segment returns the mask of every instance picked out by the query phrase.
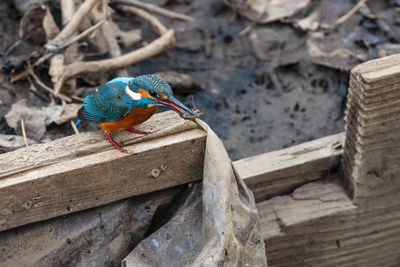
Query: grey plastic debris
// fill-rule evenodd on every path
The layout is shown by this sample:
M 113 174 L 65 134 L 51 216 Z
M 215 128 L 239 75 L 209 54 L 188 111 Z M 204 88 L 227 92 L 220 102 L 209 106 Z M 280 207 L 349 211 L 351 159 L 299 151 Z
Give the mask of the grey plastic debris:
M 264 242 L 260 231 L 257 211 L 254 199 L 252 194 L 243 182 L 236 177 L 231 166 L 230 160 L 221 141 L 211 129 L 202 121 L 196 120 L 201 127 L 208 132 L 206 150 L 202 188 L 196 186 L 176 215 L 165 225 L 140 243 L 123 261 L 123 266 L 242 266 L 267 266 Z

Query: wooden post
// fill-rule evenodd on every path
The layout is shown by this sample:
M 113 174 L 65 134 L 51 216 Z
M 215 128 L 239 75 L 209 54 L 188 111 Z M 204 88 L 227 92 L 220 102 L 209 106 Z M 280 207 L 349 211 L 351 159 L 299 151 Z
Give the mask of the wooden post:
M 352 198 L 356 204 L 372 201 L 396 202 L 400 201 L 400 80 L 400 54 L 380 59 L 369 61 L 354 68 L 351 73 L 347 103 L 346 120 L 346 138 L 343 155 L 342 166 L 344 177 Z

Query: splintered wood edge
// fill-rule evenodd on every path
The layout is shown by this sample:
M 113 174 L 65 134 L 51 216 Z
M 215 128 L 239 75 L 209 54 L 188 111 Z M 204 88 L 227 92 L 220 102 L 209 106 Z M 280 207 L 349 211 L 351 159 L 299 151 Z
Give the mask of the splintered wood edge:
M 344 142 L 344 132 L 332 135 L 285 149 L 275 151 L 243 159 L 233 162 L 233 166 L 238 176 L 243 179 L 246 184 L 253 192 L 257 201 L 286 191 L 303 183 L 321 178 L 328 174 L 334 168 L 340 164 L 340 158 L 343 151 L 342 149 Z
M 82 155 L 81 157 L 47 165 L 9 176 L 0 180 L 0 231 L 15 227 L 106 204 L 124 198 L 147 193 L 195 181 L 202 179 L 205 145 L 207 133 L 202 130 L 198 129 L 194 129 L 126 146 L 128 150 L 136 151 L 134 155 L 122 153 L 114 149 L 102 151 L 94 154 Z
M 354 74 L 362 80 L 359 80 L 368 84 L 393 78 L 393 77 L 397 80 L 396 76 L 400 73 L 400 54 L 395 54 L 397 55 L 393 55 L 377 59 L 368 61 L 357 66 L 352 70 L 352 74 Z
M 353 210 L 357 207 L 355 206 L 341 187 L 341 186 L 335 183 L 326 183 L 317 181 L 302 186 L 298 188 L 291 194 L 275 197 L 268 200 L 257 203 L 257 208 L 259 212 L 261 226 L 264 240 L 276 236 L 283 235 L 287 232 L 287 228 L 292 227 L 307 221 L 322 217 L 331 215 L 349 208 Z M 278 217 L 280 224 L 276 226 Z

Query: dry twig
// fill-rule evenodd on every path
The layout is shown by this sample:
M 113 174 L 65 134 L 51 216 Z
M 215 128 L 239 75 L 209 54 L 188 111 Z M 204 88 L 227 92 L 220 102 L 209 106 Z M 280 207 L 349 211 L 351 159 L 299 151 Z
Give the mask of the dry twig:
M 86 17 L 95 4 L 99 2 L 99 0 L 86 0 L 79 8 L 75 13 L 68 23 L 57 36 L 47 43 L 45 46 L 49 51 L 54 52 L 58 50 L 60 45 L 64 43 L 72 36 L 76 33 L 81 23 Z
M 59 51 L 61 51 L 67 48 L 74 43 L 80 40 L 96 30 L 105 22 L 103 21 L 101 21 L 99 22 L 83 32 L 67 41 L 63 44 L 59 46 L 58 47 Z M 34 67 L 39 65 L 45 61 L 57 54 L 54 52 L 49 52 L 43 56 L 36 61 L 32 66 Z
M 75 124 L 75 123 L 72 119 L 70 122 L 71 126 L 73 129 L 76 135 L 78 135 L 80 133 L 78 129 Z
M 155 31 L 159 34 L 161 35 L 167 32 L 168 31 L 167 29 L 157 18 L 146 11 L 135 7 L 129 6 L 120 6 L 119 8 L 123 11 L 134 14 L 135 15 L 142 18 L 143 19 L 150 23 Z
M 102 30 L 106 41 L 109 48 L 109 53 L 112 58 L 118 57 L 122 55 L 121 50 L 118 44 L 118 42 L 114 35 L 111 35 L 111 21 L 107 21 L 103 26 Z M 117 75 L 120 76 L 128 76 L 128 71 L 124 68 L 122 68 L 117 70 Z
M 33 92 L 40 98 L 44 99 L 45 102 L 49 101 L 49 97 L 48 97 L 45 95 L 39 90 L 38 89 L 34 82 L 33 82 L 31 77 L 29 76 L 29 72 L 28 75 L 26 78 L 28 79 L 29 83 L 30 84 L 29 89 Z
M 32 67 L 28 64 L 27 68 L 26 69 L 36 82 L 44 89 L 50 93 L 55 96 L 55 93 L 53 89 L 44 84 L 34 72 Z M 72 100 L 71 98 L 63 94 L 60 93 L 56 96 L 59 98 L 68 102 L 71 102 Z
M 334 27 L 335 27 L 340 24 L 344 22 L 357 12 L 366 2 L 368 0 L 360 0 L 351 10 L 341 17 L 334 23 Z
M 64 81 L 69 78 L 79 74 L 93 72 L 108 71 L 125 67 L 131 65 L 149 58 L 160 53 L 170 46 L 174 44 L 174 30 L 170 29 L 164 34 L 144 47 L 138 49 L 126 54 L 113 58 L 103 60 L 84 62 L 76 62 L 66 66 L 64 66 L 63 74 L 58 78 L 54 88 L 61 87 Z
M 129 47 L 133 44 L 141 40 L 141 30 L 139 29 L 130 30 L 126 31 L 122 31 L 116 23 L 114 23 L 110 16 L 107 20 L 109 24 L 110 28 L 107 34 L 112 36 L 121 44 L 125 47 Z M 106 38 L 100 30 L 96 37 L 101 40 L 95 40 L 96 41 L 92 43 L 97 46 L 100 51 L 109 52 L 107 42 L 104 40 L 108 37 L 106 35 Z M 91 13 L 91 20 L 97 21 L 104 20 L 102 15 L 97 9 L 93 9 Z M 101 41 L 100 45 L 99 41 Z M 106 47 L 104 50 L 104 46 Z
M 56 55 L 53 59 L 51 63 L 50 71 L 49 72 L 52 77 L 57 77 L 61 74 L 53 73 L 58 71 L 62 72 L 64 63 L 64 55 Z M 94 25 L 80 34 L 75 36 L 68 41 L 63 45 L 60 47 L 63 49 L 76 42 L 87 35 L 99 28 L 104 22 L 104 20 L 103 20 Z M 62 88 L 57 88 L 57 90 L 55 90 L 55 95 L 57 96 Z M 53 79 L 53 83 L 56 83 L 56 80 Z M 71 53 L 67 53 L 72 57 Z M 76 53 L 73 53 L 74 54 L 76 55 Z M 61 56 L 58 58 L 56 57 Z
M 55 37 L 51 43 L 46 44 L 48 49 L 50 44 L 55 46 L 59 51 L 63 50 L 67 48 L 64 54 L 59 54 L 53 57 L 50 62 L 50 66 L 49 73 L 52 77 L 53 84 L 57 83 L 57 79 L 62 73 L 64 64 L 69 64 L 75 61 L 77 57 L 78 49 L 77 45 L 71 45 L 87 35 L 92 32 L 99 28 L 104 21 L 100 21 L 99 23 L 87 29 L 80 34 L 75 35 L 75 31 L 79 31 L 77 27 L 73 30 L 72 26 L 69 28 L 70 32 L 62 38 L 66 40 L 60 39 L 58 42 L 63 41 L 61 45 L 57 44 L 57 38 L 60 38 L 59 35 Z M 61 11 L 63 23 L 67 25 L 66 28 L 70 25 L 74 25 L 75 21 L 83 21 L 84 17 L 76 16 L 76 13 L 83 12 L 81 13 L 86 13 L 86 10 L 82 8 L 85 7 L 86 2 L 90 7 L 90 0 L 85 1 L 81 6 L 75 14 L 75 1 L 66 0 L 61 0 Z M 64 86 L 65 92 L 67 88 L 70 93 L 72 93 L 76 90 L 76 80 L 72 78 L 65 82 Z M 60 87 L 54 89 L 55 95 L 58 95 L 62 88 Z M 68 38 L 69 40 L 65 39 Z
M 103 72 L 117 69 L 120 76 L 128 76 L 127 70 L 121 69 L 144 60 L 162 52 L 167 48 L 173 45 L 175 41 L 173 30 L 169 30 L 154 16 L 146 11 L 136 7 L 128 6 L 120 6 L 122 10 L 134 14 L 150 23 L 157 33 L 162 36 L 143 47 L 123 55 L 117 41 L 115 29 L 119 29 L 117 25 L 113 22 L 107 11 L 107 2 L 104 0 L 85 0 L 75 13 L 73 13 L 75 8 L 69 0 L 62 0 L 62 9 L 63 23 L 67 25 L 50 41 L 45 45 L 48 52 L 33 65 L 36 66 L 48 59 L 51 58 L 49 75 L 53 78 L 54 90 L 45 85 L 35 74 L 31 66 L 28 67 L 29 73 L 37 83 L 56 97 L 69 102 L 73 100 L 61 93 L 61 89 L 68 80 L 80 74 L 94 72 Z M 91 33 L 102 25 L 102 31 L 98 33 L 103 36 L 107 44 L 109 53 L 112 58 L 103 60 L 85 62 L 76 60 L 76 53 L 68 60 L 67 55 L 72 54 L 65 52 L 56 56 L 56 53 L 65 49 Z M 190 17 L 179 14 L 177 15 L 173 12 L 168 12 L 167 11 L 152 5 L 128 1 L 132 4 L 139 6 L 160 14 L 186 20 L 193 20 Z M 97 23 L 90 27 L 89 21 L 86 21 L 86 30 L 75 36 L 81 23 L 89 17 L 88 13 L 92 14 L 92 18 Z M 98 4 L 102 3 L 102 12 L 98 10 Z M 84 99 L 74 96 L 71 98 L 82 100 Z
M 25 129 L 24 120 L 25 119 L 21 118 L 21 126 L 23 137 L 26 147 L 27 147 L 29 146 L 27 138 Z
M 70 45 L 80 40 L 96 30 L 106 21 L 103 20 L 101 21 L 100 21 L 83 32 L 75 36 L 69 40 L 65 42 L 66 43 L 60 46 L 60 47 L 62 50 L 66 48 Z
M 130 5 L 145 9 L 150 12 L 152 13 L 156 13 L 169 18 L 183 20 L 193 22 L 195 19 L 189 16 L 182 14 L 170 11 L 159 7 L 153 4 L 141 2 L 142 1 L 132 0 L 116 0 L 112 3 L 127 5 Z
M 74 120 L 72 118 L 70 121 L 71 126 L 75 133 L 75 134 L 79 134 L 79 131 L 75 124 Z M 63 99 L 62 101 L 62 107 L 63 105 L 65 109 L 66 103 Z M 64 111 L 65 113 L 65 110 Z
M 103 25 L 102 29 L 102 33 L 103 37 L 107 44 L 109 53 L 112 58 L 114 58 L 122 55 L 121 50 L 118 44 L 115 34 L 112 29 L 112 25 L 113 23 L 110 17 Z M 104 18 L 104 14 L 100 14 L 95 8 L 93 11 L 92 9 L 92 14 L 95 18 L 97 20 L 103 19 Z M 120 76 L 128 76 L 128 71 L 124 68 L 122 68 L 117 70 L 117 75 Z M 104 7 L 103 10 L 107 10 Z
M 84 102 L 84 98 L 78 97 L 80 96 L 72 95 L 71 96 L 72 99 L 77 101 Z

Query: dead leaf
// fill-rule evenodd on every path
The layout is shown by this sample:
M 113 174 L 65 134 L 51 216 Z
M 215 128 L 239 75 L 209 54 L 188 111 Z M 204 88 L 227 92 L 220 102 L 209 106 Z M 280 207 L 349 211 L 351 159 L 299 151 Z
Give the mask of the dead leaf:
M 43 20 L 46 14 L 46 9 L 43 5 L 37 6 L 39 5 L 33 5 L 24 15 L 21 20 L 19 30 L 19 35 L 21 39 L 36 45 L 41 45 L 46 43 L 46 34 L 45 30 L 42 25 L 43 24 Z
M 8 135 L 0 134 L 0 151 L 2 152 L 6 152 L 25 146 L 24 138 L 22 136 L 14 135 Z M 28 144 L 34 144 L 37 143 L 33 140 L 28 138 Z
M 12 105 L 10 110 L 5 116 L 6 121 L 9 126 L 15 129 L 18 133 L 22 133 L 20 121 L 22 117 L 24 119 L 25 129 L 27 136 L 37 141 L 41 139 L 46 131 L 46 127 L 44 118 L 37 108 L 29 107 L 27 105 L 27 99 L 22 99 Z
M 318 2 L 314 8 L 307 17 L 304 18 L 297 21 L 294 25 L 304 31 L 315 31 L 320 28 L 330 30 L 336 21 L 350 10 L 353 6 L 351 2 L 341 1 L 328 1 L 326 0 Z M 354 27 L 354 25 L 358 25 L 357 21 L 363 17 L 357 14 L 349 19 L 345 24 L 345 26 L 342 25 L 343 29 L 351 31 Z
M 295 23 L 295 26 L 299 28 L 304 31 L 315 31 L 319 28 L 320 24 L 320 12 L 317 10 L 316 10 L 313 12 L 307 17 L 300 20 Z
M 309 0 L 256 0 L 252 1 L 248 1 L 239 8 L 239 13 L 244 16 L 251 20 L 255 21 L 259 23 L 267 23 L 282 19 L 291 16 L 300 10 L 306 7 L 311 1 Z
M 36 45 L 43 45 L 49 40 L 56 36 L 59 31 L 58 27 L 55 22 L 53 17 L 48 7 L 44 5 L 32 5 L 27 11 L 22 18 L 20 24 L 19 30 L 19 34 L 20 38 L 26 41 Z
M 63 106 L 63 111 L 60 117 L 54 121 L 57 125 L 59 125 L 65 123 L 69 121 L 77 118 L 77 112 L 78 110 L 81 106 L 81 104 L 80 104 L 70 103 L 72 104 L 67 104 Z
M 8 125 L 16 130 L 16 131 L 21 132 L 20 125 L 21 118 L 23 118 L 25 123 L 25 128 L 27 136 L 37 141 L 41 140 L 41 139 L 46 131 L 46 126 L 52 123 L 56 123 L 58 125 L 65 123 L 72 119 L 75 119 L 77 115 L 77 111 L 81 105 L 73 103 L 72 104 L 60 105 L 52 104 L 46 107 L 39 108 L 35 107 L 31 107 L 27 106 L 27 99 L 22 99 L 12 105 L 11 109 L 5 116 Z
M 73 119 L 77 118 L 77 112 L 78 110 L 81 106 L 81 104 L 70 103 L 72 104 L 58 105 L 54 104 L 50 105 L 47 107 L 42 107 L 40 111 L 40 112 L 45 119 L 45 124 L 48 125 L 52 123 L 56 123 L 58 125 L 65 123 Z
M 54 122 L 62 116 L 63 112 L 64 109 L 62 105 L 57 105 L 53 103 L 46 107 L 43 107 L 39 110 L 38 108 L 38 112 L 43 116 L 44 120 L 46 126 Z
M 348 71 L 358 64 L 367 60 L 369 56 L 363 50 L 355 45 L 354 42 L 349 41 L 345 42 L 339 37 L 334 33 L 325 34 L 322 32 L 310 32 L 309 37 L 307 41 L 307 50 L 313 62 L 317 64 L 337 69 L 344 70 Z

